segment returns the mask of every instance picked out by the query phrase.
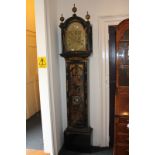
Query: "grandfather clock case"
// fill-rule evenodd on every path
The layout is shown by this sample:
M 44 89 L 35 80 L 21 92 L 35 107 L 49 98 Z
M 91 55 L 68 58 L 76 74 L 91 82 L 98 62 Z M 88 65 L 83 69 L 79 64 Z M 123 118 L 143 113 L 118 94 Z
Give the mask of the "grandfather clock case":
M 88 99 L 87 95 L 88 91 L 87 71 L 88 63 L 88 58 L 92 52 L 92 28 L 90 22 L 89 23 L 90 16 L 87 11 L 86 20 L 76 15 L 77 8 L 75 6 L 72 8 L 73 14 L 71 17 L 65 20 L 62 14 L 60 18 L 61 23 L 60 23 L 62 43 L 62 52 L 60 55 L 65 58 L 66 66 L 66 89 L 67 95 L 66 93 L 67 99 L 67 116 L 68 124 L 66 129 L 64 132 L 64 145 L 66 149 L 73 150 L 81 152 L 91 152 L 91 141 L 92 129 L 89 125 L 88 110 Z

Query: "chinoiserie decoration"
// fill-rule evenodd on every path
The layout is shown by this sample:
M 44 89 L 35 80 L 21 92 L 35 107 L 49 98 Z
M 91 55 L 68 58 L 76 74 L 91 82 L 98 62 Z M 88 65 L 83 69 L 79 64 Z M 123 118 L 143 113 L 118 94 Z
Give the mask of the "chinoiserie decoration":
M 60 19 L 61 23 L 60 24 L 61 31 L 62 51 L 61 56 L 65 58 L 66 66 L 66 73 L 67 107 L 67 116 L 68 124 L 66 129 L 64 132 L 64 144 L 67 149 L 75 150 L 83 152 L 91 152 L 91 141 L 92 129 L 89 125 L 88 120 L 89 113 L 88 106 L 89 108 L 88 97 L 88 88 L 87 79 L 88 77 L 87 72 L 88 58 L 92 52 L 92 27 L 89 21 L 90 17 L 87 11 L 86 16 L 85 15 L 86 20 L 76 15 L 77 10 L 75 3 L 72 9 L 73 15 L 65 20 L 62 13 Z

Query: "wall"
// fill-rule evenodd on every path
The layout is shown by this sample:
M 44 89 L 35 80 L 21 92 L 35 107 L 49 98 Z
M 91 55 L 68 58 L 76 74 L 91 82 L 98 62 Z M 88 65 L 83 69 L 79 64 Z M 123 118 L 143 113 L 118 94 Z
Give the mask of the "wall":
M 43 69 L 39 69 L 39 80 L 40 96 L 41 104 L 42 120 L 43 134 L 44 146 L 44 150 L 52 155 L 56 155 L 60 149 L 62 145 L 62 135 L 63 133 L 62 129 L 61 112 L 60 81 L 58 57 L 57 32 L 57 21 L 56 23 L 57 17 L 56 15 L 57 11 L 57 7 L 56 0 L 35 0 L 35 7 L 36 23 L 37 45 L 37 52 L 38 56 L 46 56 L 47 58 L 47 68 Z
M 36 32 L 35 27 L 35 16 L 34 12 L 35 12 L 34 8 L 35 8 L 34 4 L 34 0 L 26 0 L 26 29 L 30 30 L 34 32 Z
M 34 0 L 27 0 L 26 3 L 26 117 L 27 119 L 31 117 L 33 115 L 40 110 L 40 101 L 39 90 L 38 77 L 37 58 L 36 39 L 35 21 L 34 8 Z
M 53 133 L 55 145 L 54 144 L 55 152 L 55 153 L 59 153 L 58 152 L 61 148 L 63 144 L 63 133 L 62 124 L 61 105 L 61 97 L 60 86 L 60 82 L 59 65 L 58 44 L 57 27 L 58 29 L 57 20 L 57 0 L 47 0 L 45 1 L 46 11 L 46 17 L 47 33 L 46 31 L 47 39 L 48 54 L 49 70 L 49 79 L 51 84 L 50 89 L 50 90 L 52 94 L 52 118 L 54 131 Z
M 37 112 L 40 111 L 40 99 L 39 90 L 38 75 L 37 58 L 36 40 L 36 36 L 35 32 L 31 31 L 30 32 L 27 28 L 26 33 L 26 119 L 30 118 L 32 116 Z
M 41 108 L 42 129 L 43 133 L 43 137 L 44 151 L 49 153 L 52 154 L 53 154 L 54 150 L 53 145 L 53 136 L 51 112 L 51 102 L 49 88 L 50 82 L 49 84 L 48 72 L 47 68 L 43 69 L 40 69 L 38 70 L 39 80 L 40 100 Z M 47 56 L 46 36 L 45 14 L 45 11 L 44 0 L 35 0 L 35 11 L 36 29 L 37 48 L 37 56 Z
M 77 1 L 73 0 L 58 0 L 58 6 L 57 17 L 58 21 L 57 26 L 60 22 L 59 19 L 62 12 L 65 18 L 71 17 L 72 13 L 71 9 L 72 9 L 74 3 L 76 3 L 77 9 L 78 9 L 76 14 L 84 18 L 87 10 L 91 16 L 90 20 L 92 24 L 93 30 L 93 53 L 89 60 L 89 98 L 90 110 L 89 108 L 90 114 L 90 125 L 93 129 L 93 145 L 98 146 L 107 146 L 107 143 L 104 143 L 105 134 L 104 136 L 103 133 L 104 128 L 102 129 L 101 125 L 104 118 L 102 118 L 102 105 L 105 104 L 102 100 L 102 86 L 101 88 L 102 83 L 101 74 L 100 58 L 102 50 L 101 52 L 99 49 L 99 19 L 102 17 L 107 16 L 128 15 L 129 8 L 129 1 L 127 0 L 95 0 L 97 1 L 91 0 L 81 0 Z M 67 126 L 67 122 L 66 101 L 66 89 L 65 76 L 66 78 L 65 71 L 65 64 L 64 59 L 59 57 L 60 66 L 61 88 L 62 111 L 63 127 L 63 131 Z M 61 47 L 60 30 L 58 27 L 59 45 L 59 54 L 61 51 Z

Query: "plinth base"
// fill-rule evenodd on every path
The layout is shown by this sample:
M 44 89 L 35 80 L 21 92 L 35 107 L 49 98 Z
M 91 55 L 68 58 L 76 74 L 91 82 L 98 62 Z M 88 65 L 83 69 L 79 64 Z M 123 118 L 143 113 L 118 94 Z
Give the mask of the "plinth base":
M 75 151 L 82 152 L 90 153 L 91 151 L 91 138 L 92 128 L 88 127 L 89 128 L 79 129 L 71 128 L 67 128 L 64 133 L 64 145 L 66 149 Z

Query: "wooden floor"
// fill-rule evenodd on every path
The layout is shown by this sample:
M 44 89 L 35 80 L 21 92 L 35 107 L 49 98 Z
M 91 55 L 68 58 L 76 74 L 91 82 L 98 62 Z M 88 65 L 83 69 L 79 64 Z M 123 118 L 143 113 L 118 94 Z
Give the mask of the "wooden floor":
M 39 150 L 35 150 L 27 149 L 26 151 L 26 155 L 51 155 L 48 153 L 43 152 L 45 151 Z

